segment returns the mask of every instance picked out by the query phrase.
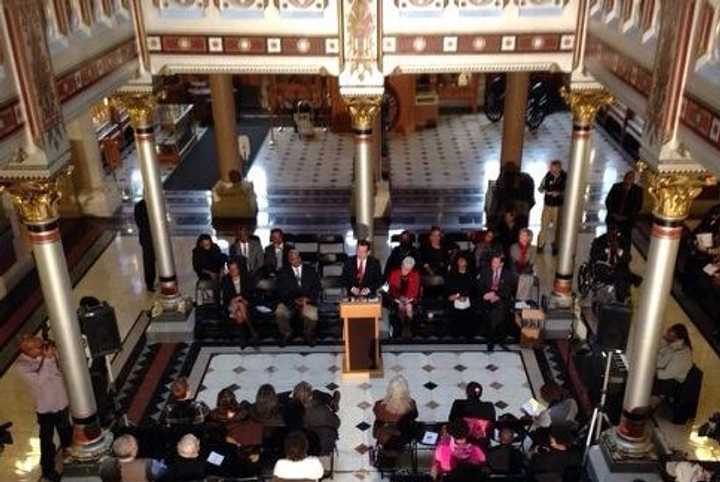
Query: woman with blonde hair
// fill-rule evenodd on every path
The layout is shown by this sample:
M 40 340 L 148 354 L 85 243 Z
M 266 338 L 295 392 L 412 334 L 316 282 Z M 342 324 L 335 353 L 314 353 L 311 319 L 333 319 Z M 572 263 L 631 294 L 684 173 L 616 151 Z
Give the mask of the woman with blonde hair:
M 407 380 L 400 374 L 388 381 L 385 398 L 376 402 L 373 409 L 376 418 L 373 429 L 373 434 L 378 443 L 382 446 L 384 455 L 388 457 L 399 456 L 401 451 L 414 435 L 415 421 L 418 416 L 416 403 L 411 397 Z

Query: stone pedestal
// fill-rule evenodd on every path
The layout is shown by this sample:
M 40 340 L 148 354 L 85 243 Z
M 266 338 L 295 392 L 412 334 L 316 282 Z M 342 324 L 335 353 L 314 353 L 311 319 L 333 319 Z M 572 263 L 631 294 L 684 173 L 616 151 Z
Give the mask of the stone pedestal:
M 256 195 L 252 183 L 248 181 L 243 181 L 235 183 L 219 180 L 212 189 L 212 202 L 211 211 L 213 219 L 217 218 L 248 219 L 255 219 L 258 211 Z

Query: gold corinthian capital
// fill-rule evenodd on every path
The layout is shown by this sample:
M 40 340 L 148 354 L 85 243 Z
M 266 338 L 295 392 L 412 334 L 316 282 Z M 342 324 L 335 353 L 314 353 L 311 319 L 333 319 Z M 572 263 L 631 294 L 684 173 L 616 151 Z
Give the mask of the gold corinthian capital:
M 669 221 L 677 221 L 685 219 L 689 214 L 691 205 L 694 199 L 701 193 L 704 186 L 711 186 L 717 183 L 717 179 L 706 171 L 680 172 L 653 172 L 645 161 L 638 161 L 635 165 L 635 169 L 642 177 L 647 187 L 648 192 L 654 203 L 653 214 L 657 217 Z
M 128 112 L 133 129 L 147 128 L 153 125 L 155 111 L 157 106 L 158 97 L 155 94 L 142 92 L 122 92 L 115 94 L 112 98 L 113 105 L 124 107 Z
M 18 213 L 23 223 L 28 224 L 41 224 L 56 220 L 59 216 L 58 208 L 62 195 L 59 185 L 63 177 L 71 175 L 72 166 L 68 166 L 56 176 L 50 179 L 19 181 L 10 182 L 0 185 L 0 192 L 4 191 L 9 194 Z
M 569 90 L 563 86 L 560 90 L 560 95 L 570 107 L 574 122 L 584 125 L 592 124 L 596 115 L 598 110 L 614 101 L 614 97 L 606 91 L 601 89 Z
M 371 96 L 355 96 L 345 97 L 346 102 L 351 116 L 353 129 L 363 131 L 367 131 L 372 130 L 374 119 L 380 109 L 382 100 L 382 96 L 376 95 Z

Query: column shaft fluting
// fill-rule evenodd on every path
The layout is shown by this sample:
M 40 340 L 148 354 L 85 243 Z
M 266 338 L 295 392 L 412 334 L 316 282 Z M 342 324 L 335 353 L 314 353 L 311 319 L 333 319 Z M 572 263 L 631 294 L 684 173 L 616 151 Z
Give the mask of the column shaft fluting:
M 221 180 L 227 182 L 231 182 L 230 172 L 237 171 L 243 176 L 244 167 L 240 163 L 234 93 L 233 91 L 232 74 L 211 74 L 209 80 L 212 99 L 211 103 L 212 107 L 218 166 Z
M 166 296 L 174 296 L 178 294 L 177 279 L 172 245 L 169 231 L 164 193 L 156 152 L 152 125 L 135 128 L 135 141 L 143 182 L 144 196 L 147 206 L 154 249 L 156 254 L 158 272 L 162 294 Z
M 366 239 L 372 241 L 374 233 L 374 180 L 372 138 L 372 131 L 360 133 L 356 131 L 355 136 L 355 207 L 356 229 L 358 239 Z
M 553 292 L 559 295 L 571 296 L 575 261 L 575 255 L 578 233 L 582 218 L 587 178 L 592 142 L 592 128 L 589 124 L 573 122 L 570 157 L 564 201 L 561 211 L 561 217 L 562 221 L 557 228 L 558 253 L 555 280 L 553 286 Z
M 509 162 L 521 166 L 522 161 L 528 93 L 529 81 L 530 72 L 509 72 L 507 76 L 506 90 L 503 113 L 502 145 L 501 152 L 501 166 Z

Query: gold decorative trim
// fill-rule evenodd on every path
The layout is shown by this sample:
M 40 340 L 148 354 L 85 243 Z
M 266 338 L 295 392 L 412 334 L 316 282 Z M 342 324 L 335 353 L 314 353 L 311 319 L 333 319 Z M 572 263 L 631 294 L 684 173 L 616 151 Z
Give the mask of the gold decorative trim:
M 564 85 L 560 90 L 560 94 L 570 108 L 575 122 L 584 125 L 590 125 L 594 120 L 598 110 L 610 104 L 615 100 L 614 96 L 602 89 L 580 90 L 568 90 Z
M 17 211 L 22 221 L 27 224 L 37 224 L 50 222 L 59 218 L 58 208 L 62 195 L 60 188 L 60 184 L 63 178 L 72 174 L 72 166 L 67 166 L 56 176 L 51 179 L 10 182 L 0 185 L 0 192 L 7 192 L 10 196 Z
M 380 109 L 382 99 L 382 95 L 371 95 L 369 96 L 352 96 L 344 98 L 348 107 L 352 121 L 352 125 L 353 129 L 363 131 L 368 131 L 372 130 L 373 124 L 375 117 Z
M 125 108 L 128 112 L 133 129 L 147 128 L 153 125 L 154 116 L 157 105 L 158 96 L 154 94 L 142 92 L 121 92 L 116 94 L 111 98 L 114 104 Z
M 649 193 L 654 202 L 653 214 L 657 217 L 669 221 L 677 221 L 685 219 L 689 214 L 692 202 L 702 191 L 702 187 L 716 185 L 717 179 L 707 171 L 698 171 L 692 172 L 684 171 L 654 172 L 645 161 L 638 161 L 635 165 L 636 171 L 641 175 Z

